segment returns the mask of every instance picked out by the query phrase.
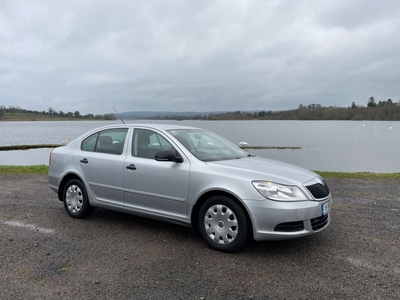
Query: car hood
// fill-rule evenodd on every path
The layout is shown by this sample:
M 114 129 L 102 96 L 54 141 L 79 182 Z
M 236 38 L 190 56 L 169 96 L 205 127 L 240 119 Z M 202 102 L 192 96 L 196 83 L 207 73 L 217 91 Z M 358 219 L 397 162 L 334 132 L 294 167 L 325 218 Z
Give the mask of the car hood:
M 215 167 L 225 173 L 230 171 L 233 176 L 240 176 L 250 180 L 261 180 L 277 182 L 278 183 L 290 185 L 295 184 L 302 184 L 312 179 L 319 175 L 311 171 L 294 165 L 270 159 L 259 157 L 247 157 L 245 158 L 231 160 L 208 162 L 206 164 L 211 167 Z

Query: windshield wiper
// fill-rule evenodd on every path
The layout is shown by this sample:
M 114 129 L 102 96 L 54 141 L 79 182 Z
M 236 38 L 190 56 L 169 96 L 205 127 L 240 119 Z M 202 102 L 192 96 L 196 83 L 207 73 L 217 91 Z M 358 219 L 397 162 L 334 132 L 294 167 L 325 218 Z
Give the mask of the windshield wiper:
M 243 157 L 244 156 L 240 156 L 236 157 L 236 159 L 240 159 L 246 157 L 255 157 L 256 155 L 248 153 L 247 155 Z

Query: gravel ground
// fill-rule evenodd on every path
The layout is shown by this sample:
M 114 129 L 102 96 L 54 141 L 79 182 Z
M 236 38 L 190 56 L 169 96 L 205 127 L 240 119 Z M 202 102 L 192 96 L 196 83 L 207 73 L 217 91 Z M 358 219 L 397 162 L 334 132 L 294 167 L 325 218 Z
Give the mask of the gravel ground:
M 326 179 L 334 197 L 331 226 L 324 231 L 309 237 L 287 241 L 254 243 L 244 250 L 235 254 L 219 253 L 208 248 L 197 233 L 192 232 L 190 228 L 98 209 L 86 220 L 77 220 L 68 216 L 62 204 L 48 186 L 47 176 L 20 175 L 16 176 L 0 176 L 0 299 L 243 299 L 400 299 L 400 186 L 397 180 L 352 180 Z

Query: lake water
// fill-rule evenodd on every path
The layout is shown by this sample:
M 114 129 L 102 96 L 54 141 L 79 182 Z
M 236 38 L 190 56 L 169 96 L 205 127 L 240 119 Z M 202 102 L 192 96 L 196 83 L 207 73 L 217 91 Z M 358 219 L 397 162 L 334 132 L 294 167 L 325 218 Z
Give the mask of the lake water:
M 387 173 L 400 172 L 400 153 L 399 149 L 400 135 L 400 122 L 370 121 L 158 121 L 140 120 L 139 123 L 164 123 L 194 126 L 212 130 L 237 144 L 242 141 L 254 146 L 300 146 L 302 150 L 248 150 L 250 153 L 292 163 L 309 169 L 322 171 L 365 172 Z M 89 130 L 107 124 L 117 124 L 121 121 L 95 121 L 91 122 L 75 121 L 62 121 L 58 122 L 0 122 L 0 145 L 43 144 L 58 144 L 64 141 L 72 140 Z M 48 164 L 48 157 L 51 149 L 35 149 L 22 151 L 0 151 L 0 165 L 27 165 Z

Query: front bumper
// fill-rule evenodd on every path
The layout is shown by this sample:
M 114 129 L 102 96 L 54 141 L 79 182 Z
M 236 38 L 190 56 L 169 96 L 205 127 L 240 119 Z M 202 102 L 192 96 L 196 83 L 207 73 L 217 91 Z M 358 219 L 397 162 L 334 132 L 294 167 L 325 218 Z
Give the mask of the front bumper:
M 327 198 L 321 201 L 282 202 L 268 200 L 260 201 L 245 200 L 244 202 L 249 212 L 253 227 L 254 240 L 258 241 L 279 240 L 295 238 L 310 235 L 323 230 L 329 226 L 330 222 L 330 212 L 323 216 L 322 209 L 322 205 L 329 203 L 331 208 L 332 199 L 330 194 Z

